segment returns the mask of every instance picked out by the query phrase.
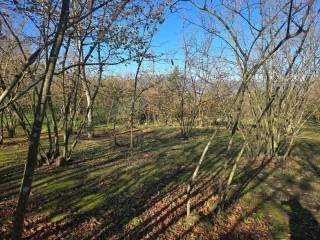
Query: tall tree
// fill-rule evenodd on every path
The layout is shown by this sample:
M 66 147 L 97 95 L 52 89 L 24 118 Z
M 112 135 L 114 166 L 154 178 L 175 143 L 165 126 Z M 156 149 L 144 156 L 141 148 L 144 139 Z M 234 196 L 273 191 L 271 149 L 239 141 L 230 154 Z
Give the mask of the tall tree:
M 31 133 L 31 137 L 29 145 L 27 162 L 26 163 L 19 195 L 19 197 L 14 220 L 14 225 L 12 233 L 12 239 L 20 239 L 23 229 L 23 221 L 31 189 L 34 172 L 36 164 L 41 130 L 43 120 L 46 110 L 47 102 L 56 65 L 68 21 L 70 0 L 63 0 L 61 6 L 61 11 L 56 33 L 55 35 L 54 42 L 51 49 L 49 60 L 49 62 L 45 71 L 45 77 L 41 85 L 39 97 L 36 107 L 33 125 Z

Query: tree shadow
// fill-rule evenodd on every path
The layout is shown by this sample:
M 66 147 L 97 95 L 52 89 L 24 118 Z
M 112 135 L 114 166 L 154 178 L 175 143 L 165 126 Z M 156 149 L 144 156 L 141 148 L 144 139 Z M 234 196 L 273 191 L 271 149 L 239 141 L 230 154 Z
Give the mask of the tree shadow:
M 300 160 L 300 164 L 303 164 L 305 169 L 320 177 L 320 168 L 316 162 L 315 164 L 315 158 L 316 156 L 320 156 L 320 146 L 318 142 L 315 142 L 308 139 L 303 139 L 303 142 L 300 142 L 296 143 L 294 147 L 293 146 L 292 154 L 304 160 L 302 163 Z
M 45 211 L 49 212 L 48 216 L 34 221 L 27 229 L 36 229 L 40 226 L 46 226 L 46 231 L 36 231 L 30 238 L 35 239 L 45 239 L 52 235 L 78 239 L 81 229 L 88 229 L 81 235 L 82 239 L 95 237 L 108 239 L 114 237 L 125 239 L 139 239 L 143 238 L 154 239 L 167 232 L 168 228 L 184 217 L 186 201 L 185 196 L 185 184 L 190 177 L 211 131 L 207 130 L 189 140 L 181 140 L 176 131 L 170 129 L 163 131 L 157 131 L 146 139 L 146 143 L 143 147 L 135 149 L 135 158 L 127 159 L 129 149 L 123 148 L 110 149 L 110 141 L 100 138 L 84 143 L 85 148 L 77 151 L 74 156 L 74 161 L 64 167 L 42 172 L 44 168 L 39 169 L 33 187 L 34 191 L 30 199 L 29 210 L 34 216 Z M 218 174 L 222 162 L 226 141 L 223 136 L 209 149 L 208 156 L 201 169 L 200 179 L 205 179 L 209 175 L 213 176 L 213 170 Z M 193 197 L 199 196 L 191 207 L 195 210 L 203 206 L 212 195 L 207 191 L 214 189 L 214 180 L 199 181 L 192 194 Z M 90 229 L 91 219 L 97 219 L 101 223 Z M 171 196 L 170 200 L 163 201 L 167 196 Z M 58 219 L 56 223 L 52 223 L 53 219 Z M 203 191 L 208 195 L 202 196 Z M 135 219 L 140 219 L 137 224 Z M 38 208 L 40 202 L 41 209 Z M 151 215 L 150 210 L 154 211 Z M 43 176 L 43 180 L 39 179 Z
M 153 239 L 160 238 L 173 231 L 171 227 L 184 218 L 186 201 L 185 196 L 185 184 L 189 179 L 205 145 L 211 130 L 203 129 L 188 140 L 182 140 L 178 132 L 171 129 L 158 130 L 146 137 L 144 146 L 135 148 L 135 158 L 128 158 L 129 148 L 111 148 L 112 141 L 100 138 L 84 143 L 84 148 L 74 154 L 74 161 L 64 167 L 47 171 L 42 168 L 36 174 L 36 180 L 33 186 L 35 190 L 31 200 L 50 210 L 49 217 L 40 219 L 32 226 L 37 227 L 59 218 L 42 236 L 38 231 L 31 238 L 36 239 L 45 239 L 54 234 L 73 239 L 102 239 Z M 201 167 L 200 173 L 192 195 L 195 200 L 192 205 L 193 213 L 206 204 L 208 200 L 214 196 L 217 188 L 217 181 L 223 167 L 223 162 L 237 155 L 238 145 L 228 156 L 225 154 L 228 138 L 220 131 L 210 148 L 206 159 Z M 246 194 L 251 193 L 269 178 L 279 166 L 273 165 L 267 160 L 253 164 L 249 161 L 245 161 L 235 177 L 230 196 L 230 206 Z M 257 205 L 254 211 L 247 214 L 251 214 L 258 210 L 264 202 L 273 200 L 277 198 L 276 193 L 262 196 L 261 205 Z M 192 230 L 192 225 L 176 234 L 175 239 L 188 237 Z M 224 237 L 229 239 L 235 236 L 231 229 Z M 38 213 L 36 204 L 31 210 L 32 214 Z M 290 207 L 292 212 L 298 211 L 299 207 Z M 98 221 L 98 225 L 90 225 L 94 219 Z M 250 239 L 250 235 L 243 234 L 244 239 Z M 199 199 L 195 197 L 203 193 L 207 193 Z M 288 212 L 290 219 L 295 217 Z M 98 141 L 90 146 L 89 142 Z M 283 190 L 274 188 L 275 192 Z M 287 194 L 286 199 L 291 195 Z
M 235 202 L 247 193 L 255 189 L 270 176 L 272 175 L 272 173 L 277 169 L 274 167 L 269 167 L 268 169 L 269 164 L 271 163 L 273 159 L 271 158 L 263 158 L 261 162 L 257 166 L 253 166 L 252 162 L 247 164 L 247 165 L 242 168 L 246 169 L 240 174 L 238 174 L 234 182 L 235 186 L 229 199 L 230 204 L 234 203 Z
M 283 202 L 283 204 L 289 206 L 289 210 L 290 209 L 288 214 L 289 218 L 289 223 L 291 239 L 294 240 L 318 240 L 320 236 L 320 226 L 316 219 L 311 212 L 302 206 L 299 201 L 297 197 L 293 196 L 294 197 L 290 197 L 288 201 Z
M 289 158 L 286 162 L 279 162 L 268 159 L 262 161 L 258 164 L 244 163 L 236 176 L 228 198 L 228 203 L 223 211 L 227 211 L 233 203 L 237 202 L 245 196 L 250 196 L 243 201 L 248 205 L 248 209 L 233 227 L 230 231 L 225 234 L 224 238 L 229 239 L 234 239 L 234 229 L 239 226 L 240 222 L 251 216 L 257 216 L 257 214 L 267 220 L 272 236 L 277 239 L 285 237 L 284 234 L 290 233 L 292 240 L 302 239 L 320 239 L 320 235 L 319 224 L 316 219 L 317 215 L 313 216 L 312 212 L 317 213 L 318 208 L 317 201 L 319 200 L 316 193 L 319 186 L 317 180 L 319 176 L 319 168 L 317 164 L 320 149 L 317 143 L 308 139 L 303 139 L 303 141 L 296 144 Z M 308 209 L 302 206 L 296 196 L 299 196 Z

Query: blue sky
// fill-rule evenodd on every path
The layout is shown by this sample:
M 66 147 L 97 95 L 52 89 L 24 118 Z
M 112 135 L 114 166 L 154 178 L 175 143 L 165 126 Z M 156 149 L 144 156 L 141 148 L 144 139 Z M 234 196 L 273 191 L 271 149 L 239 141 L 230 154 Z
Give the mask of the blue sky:
M 166 60 L 173 59 L 176 65 L 180 63 L 178 59 L 182 60 L 181 50 L 183 22 L 183 18 L 182 15 L 188 12 L 188 15 L 197 13 L 194 8 L 190 8 L 186 10 L 173 13 L 168 10 L 165 15 L 165 20 L 163 24 L 159 25 L 158 31 L 155 35 L 153 40 L 151 52 L 152 52 L 158 55 L 164 55 L 161 59 L 156 60 L 156 64 L 154 66 L 157 72 L 166 72 L 170 70 L 173 66 Z M 26 35 L 31 36 L 37 36 L 38 32 L 35 28 L 32 22 L 23 20 L 19 15 L 12 16 L 14 24 L 16 24 L 13 28 L 18 29 L 23 26 L 23 30 Z M 126 64 L 122 64 L 115 66 L 111 66 L 106 69 L 104 74 L 108 75 L 117 74 L 121 74 L 134 73 L 136 69 L 136 64 L 132 63 L 128 63 Z M 145 69 L 152 69 L 151 63 L 145 62 Z M 184 3 L 184 9 L 186 6 Z M 21 23 L 25 23 L 22 26 Z
M 199 20 L 200 11 L 189 4 L 185 3 L 179 6 L 182 8 L 179 12 L 172 13 L 168 10 L 165 15 L 165 22 L 159 26 L 159 30 L 154 37 L 151 52 L 155 53 L 158 55 L 163 55 L 162 59 L 156 59 L 156 63 L 154 64 L 154 68 L 157 73 L 164 73 L 170 71 L 173 67 L 170 60 L 173 59 L 175 65 L 180 65 L 181 67 L 183 57 L 182 50 L 183 31 L 187 28 L 186 33 L 187 38 L 193 34 L 197 39 L 202 38 L 201 31 L 198 27 L 192 26 L 183 19 L 185 18 L 194 21 Z M 128 63 L 107 68 L 104 73 L 105 75 L 134 73 L 136 69 L 136 64 L 132 63 Z M 221 39 L 216 37 L 213 42 L 211 51 L 217 55 L 219 54 L 223 48 L 224 53 L 229 59 L 233 59 L 233 55 L 229 49 L 224 47 L 226 46 Z M 236 29 L 243 32 L 244 39 L 241 39 L 241 45 L 245 45 L 249 42 L 251 42 L 250 35 L 246 31 L 247 29 L 244 23 L 240 21 L 235 23 Z M 146 62 L 143 67 L 149 71 L 153 69 L 153 64 L 149 62 Z M 34 28 L 27 23 L 26 29 L 29 35 L 32 35 Z M 255 20 L 257 21 L 259 17 L 254 16 Z
M 154 37 L 151 52 L 155 53 L 158 55 L 162 55 L 164 56 L 157 60 L 154 66 L 156 72 L 166 72 L 170 70 L 172 66 L 168 60 L 173 59 L 175 64 L 179 64 L 182 58 L 181 48 L 182 40 L 183 35 L 182 34 L 184 22 L 182 12 L 176 13 L 167 12 L 165 16 L 165 22 L 159 26 L 158 31 Z M 136 64 L 131 63 L 124 65 L 113 66 L 109 68 L 109 74 L 118 74 L 116 73 L 124 74 L 131 73 L 135 72 L 136 68 Z M 153 67 L 151 62 L 147 62 L 144 64 L 146 69 L 151 70 Z M 196 12 L 190 11 L 194 14 Z
M 173 59 L 174 64 L 181 66 L 183 58 L 182 49 L 183 33 L 185 28 L 187 39 L 192 34 L 198 38 L 201 38 L 201 35 L 197 35 L 200 31 L 198 27 L 192 26 L 184 19 L 191 19 L 193 22 L 200 15 L 199 11 L 188 3 L 184 3 L 179 6 L 179 11 L 171 13 L 168 9 L 165 15 L 165 20 L 163 24 L 159 25 L 158 30 L 154 37 L 152 44 L 151 52 L 162 56 L 161 58 L 156 60 L 154 65 L 150 62 L 144 62 L 144 69 L 150 71 L 154 68 L 156 73 L 166 73 L 173 68 L 171 61 Z M 121 64 L 114 66 L 110 66 L 106 68 L 104 73 L 105 75 L 122 74 L 134 73 L 136 70 L 136 63 L 129 63 L 125 64 Z M 26 21 L 24 27 L 25 33 L 30 36 L 39 34 L 30 21 Z M 23 22 L 18 15 L 14 22 L 19 25 Z M 216 38 L 214 45 L 216 48 L 221 45 L 221 41 Z M 16 29 L 20 27 L 15 26 Z
M 165 22 L 159 26 L 159 30 L 154 37 L 151 52 L 158 54 L 164 54 L 164 57 L 157 59 L 154 68 L 156 73 L 167 73 L 173 69 L 173 67 L 170 60 L 173 59 L 174 65 L 183 66 L 183 54 L 182 49 L 184 32 L 187 39 L 191 36 L 196 38 L 199 40 L 202 36 L 203 30 L 189 22 L 198 22 L 200 18 L 201 12 L 190 4 L 188 3 L 184 3 L 179 6 L 179 11 L 173 13 L 168 11 L 165 16 Z M 106 73 L 107 75 L 120 74 L 128 74 L 136 72 L 136 63 L 129 63 L 110 67 Z M 218 38 L 214 38 L 211 51 L 217 55 L 220 55 L 222 48 L 225 55 L 229 57 L 233 58 L 230 49 L 225 48 L 225 45 L 222 40 Z M 145 62 L 144 69 L 148 71 L 152 71 L 154 65 L 150 62 Z

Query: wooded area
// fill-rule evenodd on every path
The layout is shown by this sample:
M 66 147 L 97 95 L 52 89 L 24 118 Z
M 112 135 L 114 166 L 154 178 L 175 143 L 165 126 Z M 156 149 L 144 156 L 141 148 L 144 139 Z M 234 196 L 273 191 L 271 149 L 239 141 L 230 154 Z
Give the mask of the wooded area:
M 319 239 L 320 235 L 320 41 L 320 2 L 316 0 L 214 1 L 172 0 L 10 0 L 0 2 L 0 239 L 268 239 Z M 176 53 L 169 52 L 156 40 L 159 33 L 171 16 L 178 16 L 183 22 L 179 48 Z

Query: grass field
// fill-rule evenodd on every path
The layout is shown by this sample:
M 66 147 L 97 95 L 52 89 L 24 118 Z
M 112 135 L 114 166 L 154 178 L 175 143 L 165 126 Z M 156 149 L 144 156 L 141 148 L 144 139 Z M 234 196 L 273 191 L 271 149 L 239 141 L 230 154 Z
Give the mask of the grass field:
M 193 221 L 185 222 L 185 191 L 187 182 L 213 129 L 196 129 L 193 136 L 187 140 L 181 139 L 177 127 L 146 127 L 144 142 L 131 153 L 127 147 L 114 147 L 110 136 L 103 134 L 91 140 L 82 139 L 71 162 L 59 168 L 45 165 L 38 168 L 35 176 L 26 219 L 24 237 L 28 239 L 202 239 L 318 239 L 320 214 L 320 126 L 310 124 L 303 131 L 297 141 L 288 161 L 280 164 L 271 162 L 263 168 L 258 164 L 244 161 L 235 178 L 232 188 L 238 202 L 227 207 L 226 212 L 210 215 L 210 204 L 214 202 L 217 183 L 224 162 L 229 156 L 225 155 L 228 136 L 226 130 L 220 129 L 208 153 L 193 192 Z M 22 139 L 11 144 L 0 147 L 0 236 L 7 238 L 11 225 L 26 154 L 26 142 Z

